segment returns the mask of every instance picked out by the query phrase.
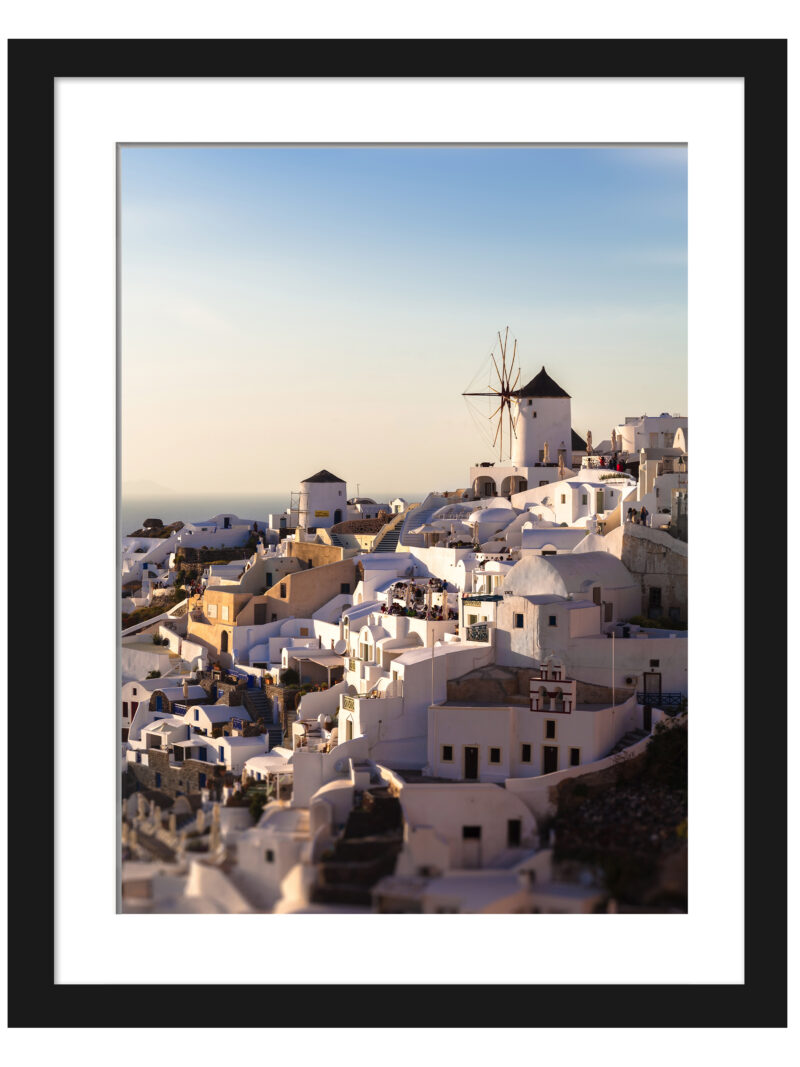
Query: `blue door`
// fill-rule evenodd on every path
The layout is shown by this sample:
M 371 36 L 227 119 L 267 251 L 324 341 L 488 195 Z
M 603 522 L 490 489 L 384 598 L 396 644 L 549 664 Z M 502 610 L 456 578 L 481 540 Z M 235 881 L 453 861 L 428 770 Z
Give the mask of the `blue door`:
M 156 697 L 156 711 L 160 713 L 163 709 L 163 699 L 162 694 L 158 693 Z

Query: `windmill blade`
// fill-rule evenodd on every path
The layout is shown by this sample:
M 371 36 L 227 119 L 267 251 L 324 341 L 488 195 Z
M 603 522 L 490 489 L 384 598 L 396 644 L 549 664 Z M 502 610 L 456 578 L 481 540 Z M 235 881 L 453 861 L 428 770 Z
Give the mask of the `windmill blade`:
M 495 417 L 498 413 L 498 412 L 502 412 L 503 406 L 502 402 L 489 417 L 491 419 Z
M 502 387 L 502 376 L 496 360 L 494 354 L 492 354 L 491 358 L 495 368 L 495 370 Z M 493 388 L 490 385 L 489 388 Z

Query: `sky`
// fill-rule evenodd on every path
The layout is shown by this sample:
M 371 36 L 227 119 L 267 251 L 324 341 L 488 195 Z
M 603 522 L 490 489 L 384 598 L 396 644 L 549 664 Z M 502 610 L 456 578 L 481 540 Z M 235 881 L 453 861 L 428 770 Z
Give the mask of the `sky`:
M 573 428 L 599 443 L 626 415 L 687 413 L 687 156 L 685 148 L 126 147 L 121 150 L 121 473 L 124 494 L 156 484 L 178 493 L 286 493 L 325 467 L 365 493 L 466 487 L 470 464 L 498 458 L 489 424 L 460 395 L 490 383 L 490 357 L 500 330 L 516 340 L 521 387 L 542 367 L 572 396 Z

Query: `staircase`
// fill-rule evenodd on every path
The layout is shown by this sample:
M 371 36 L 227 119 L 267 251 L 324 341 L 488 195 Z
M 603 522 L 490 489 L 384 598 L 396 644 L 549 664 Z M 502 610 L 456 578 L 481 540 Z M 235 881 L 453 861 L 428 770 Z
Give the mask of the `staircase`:
M 642 729 L 637 729 L 628 732 L 621 738 L 605 758 L 609 758 L 622 752 L 628 748 L 649 736 L 649 731 Z
M 247 710 L 253 722 L 262 719 L 267 723 L 266 732 L 268 738 L 270 750 L 276 746 L 282 745 L 283 739 L 283 731 L 281 725 L 274 721 L 274 707 L 261 688 L 248 688 L 243 691 L 243 705 Z
M 398 544 L 401 529 L 410 509 L 405 512 L 399 514 L 391 520 L 380 539 L 373 543 L 371 552 L 396 552 Z M 416 509 L 416 504 L 411 506 Z
M 404 513 L 406 517 L 402 525 L 399 541 L 406 547 L 426 547 L 423 534 L 413 534 L 409 532 L 428 522 L 433 513 L 452 501 L 447 498 L 438 496 L 433 496 L 428 498 L 420 505 Z
M 338 534 L 334 533 L 329 530 L 328 532 L 332 545 L 339 547 L 345 547 L 345 546 Z

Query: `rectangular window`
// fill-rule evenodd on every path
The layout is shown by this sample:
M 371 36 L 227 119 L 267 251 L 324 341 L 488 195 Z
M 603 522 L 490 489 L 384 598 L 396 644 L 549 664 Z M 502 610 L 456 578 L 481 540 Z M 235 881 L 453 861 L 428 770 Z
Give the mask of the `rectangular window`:
M 580 766 L 580 750 L 576 748 L 570 748 L 569 752 L 570 766 Z
M 523 614 L 519 613 L 514 615 L 514 628 L 523 628 L 524 620 Z
M 210 602 L 207 606 L 207 611 L 209 618 L 217 618 L 217 605 Z
M 465 840 L 473 839 L 474 840 L 480 840 L 481 836 L 481 826 L 463 826 L 462 831 L 462 838 Z
M 271 849 L 267 849 L 265 852 L 265 861 L 269 863 L 274 862 L 274 851 Z
M 582 505 L 588 505 L 588 494 L 584 493 L 583 495 L 582 493 Z
M 308 627 L 300 627 L 300 631 L 299 632 L 301 637 L 308 637 L 309 633 L 309 631 Z
M 277 615 L 276 613 L 272 613 L 271 616 L 271 621 L 276 621 L 277 619 Z
M 531 752 L 532 748 L 530 744 L 522 744 L 521 749 L 521 762 L 526 763 L 531 763 Z
M 263 603 L 254 605 L 254 625 L 261 625 L 266 623 L 266 610 L 267 606 Z
M 221 615 L 222 621 L 229 621 L 229 609 L 228 605 L 222 605 L 221 611 Z
M 137 695 L 137 688 L 135 687 L 133 687 L 132 691 L 132 695 L 135 696 Z
M 341 583 L 340 588 L 340 594 L 346 595 L 350 593 L 350 583 Z
M 553 615 L 549 615 L 549 626 L 554 627 L 557 625 L 557 617 Z
M 556 724 L 555 720 L 545 720 L 545 734 L 546 738 L 550 739 L 554 739 L 556 736 Z
M 128 703 L 124 701 L 122 705 L 123 717 L 127 718 L 128 716 Z
M 280 583 L 280 597 L 284 599 L 287 597 L 287 588 L 286 583 Z
M 519 847 L 521 843 L 521 819 L 509 819 L 507 824 L 508 828 L 507 835 L 507 843 L 509 847 Z
M 655 668 L 659 667 L 660 663 L 660 660 L 656 659 L 655 660 L 651 659 L 650 662 L 650 666 L 651 668 Z
M 489 762 L 493 764 L 499 764 L 501 761 L 501 752 L 500 748 L 490 747 L 489 752 Z
M 649 592 L 649 608 L 652 609 L 661 607 L 661 587 L 650 587 Z
M 565 494 L 561 494 L 561 504 L 565 504 L 566 502 L 566 496 Z
M 443 745 L 442 748 L 442 758 L 441 756 L 443 762 L 453 762 L 453 747 L 450 745 Z

